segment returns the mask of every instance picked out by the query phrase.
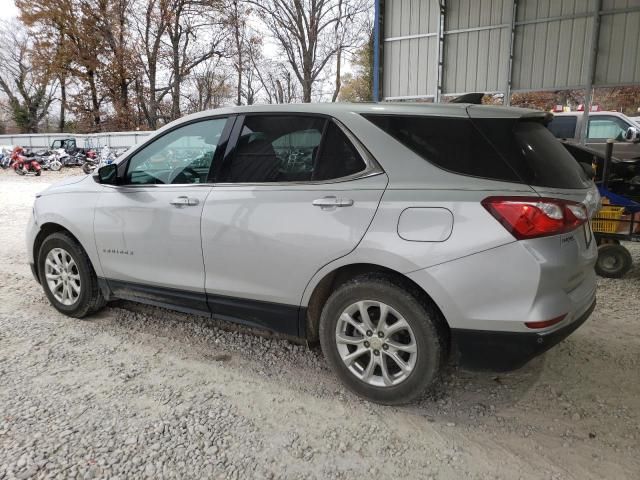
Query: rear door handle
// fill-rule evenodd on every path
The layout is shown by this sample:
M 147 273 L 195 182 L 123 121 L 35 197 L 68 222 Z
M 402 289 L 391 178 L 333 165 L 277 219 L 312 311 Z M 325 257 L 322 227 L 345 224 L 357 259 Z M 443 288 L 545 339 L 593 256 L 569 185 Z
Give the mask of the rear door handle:
M 192 206 L 198 205 L 200 201 L 196 198 L 190 198 L 186 196 L 180 196 L 171 200 L 170 204 L 177 207 Z
M 317 199 L 312 202 L 313 206 L 321 207 L 322 209 L 326 209 L 340 207 L 347 207 L 351 206 L 355 203 L 352 199 L 348 199 L 338 198 L 334 196 L 327 196 L 322 198 Z

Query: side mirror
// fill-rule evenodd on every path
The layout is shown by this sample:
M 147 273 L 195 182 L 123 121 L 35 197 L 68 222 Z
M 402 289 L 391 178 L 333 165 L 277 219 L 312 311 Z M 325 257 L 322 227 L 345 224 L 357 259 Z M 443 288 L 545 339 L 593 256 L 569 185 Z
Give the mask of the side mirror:
M 593 164 L 579 162 L 579 164 L 589 179 L 594 179 L 595 175 Z
M 98 183 L 102 184 L 117 185 L 117 164 L 113 163 L 112 164 L 108 164 L 98 169 L 97 173 L 94 178 Z
M 628 127 L 624 134 L 624 140 L 628 142 L 636 142 L 640 141 L 640 130 L 633 126 L 629 126 L 631 127 Z

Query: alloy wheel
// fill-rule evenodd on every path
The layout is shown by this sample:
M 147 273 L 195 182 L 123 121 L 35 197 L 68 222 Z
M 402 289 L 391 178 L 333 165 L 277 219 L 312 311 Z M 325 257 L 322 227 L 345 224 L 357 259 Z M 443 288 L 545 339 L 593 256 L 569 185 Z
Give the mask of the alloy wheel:
M 75 261 L 68 251 L 62 248 L 54 248 L 49 251 L 45 260 L 45 276 L 48 287 L 55 299 L 62 304 L 68 306 L 73 305 L 79 298 L 81 291 L 81 280 L 79 271 Z
M 354 303 L 345 309 L 337 322 L 335 336 L 338 352 L 342 360 L 352 374 L 362 381 L 372 386 L 387 387 L 396 385 L 407 379 L 415 367 L 417 356 L 417 346 L 414 333 L 406 319 L 390 306 L 382 302 L 366 300 Z

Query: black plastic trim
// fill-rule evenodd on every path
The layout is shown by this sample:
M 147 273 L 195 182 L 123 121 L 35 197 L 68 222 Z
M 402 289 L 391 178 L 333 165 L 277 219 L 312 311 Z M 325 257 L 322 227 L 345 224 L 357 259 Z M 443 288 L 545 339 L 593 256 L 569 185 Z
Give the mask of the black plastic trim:
M 234 297 L 224 296 L 141 284 L 118 280 L 98 278 L 98 282 L 107 298 L 119 298 L 214 318 L 268 330 L 290 336 L 303 338 L 305 333 L 304 324 L 306 316 L 306 309 L 298 306 Z
M 207 294 L 209 307 L 212 312 L 213 317 L 242 324 L 263 328 L 288 335 L 299 336 L 299 311 L 300 307 L 296 306 L 248 299 Z
M 141 284 L 117 280 L 107 279 L 110 290 L 113 296 L 123 299 L 131 300 L 169 308 L 188 313 L 211 315 L 207 302 L 207 298 L 205 292 L 195 292 Z
M 595 309 L 596 303 L 595 298 L 587 311 L 574 321 L 562 328 L 547 334 L 535 333 L 504 332 L 463 329 L 451 329 L 453 349 L 455 353 L 457 362 L 462 367 L 475 370 L 510 371 L 520 368 L 532 359 L 548 350 L 566 338 L 584 323 Z

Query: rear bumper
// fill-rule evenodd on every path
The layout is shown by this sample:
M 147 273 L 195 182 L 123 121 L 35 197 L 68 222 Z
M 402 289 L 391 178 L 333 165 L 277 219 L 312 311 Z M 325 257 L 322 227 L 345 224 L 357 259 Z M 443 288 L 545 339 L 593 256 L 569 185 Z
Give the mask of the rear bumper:
M 577 329 L 589 318 L 595 307 L 596 303 L 595 299 L 584 313 L 566 326 L 549 333 L 507 332 L 461 329 L 452 329 L 452 341 L 454 354 L 459 365 L 465 368 L 482 370 L 507 371 L 518 369 L 535 357 L 546 351 L 563 340 Z

